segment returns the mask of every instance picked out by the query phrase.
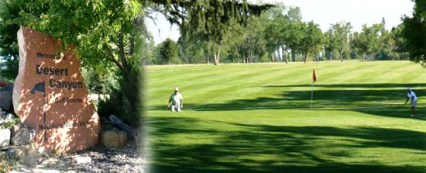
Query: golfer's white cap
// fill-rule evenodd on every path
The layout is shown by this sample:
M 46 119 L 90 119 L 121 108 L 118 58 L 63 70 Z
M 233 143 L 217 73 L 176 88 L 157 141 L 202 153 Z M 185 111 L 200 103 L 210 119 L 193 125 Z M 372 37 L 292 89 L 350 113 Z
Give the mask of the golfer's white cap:
M 177 87 L 174 88 L 175 91 L 179 91 L 179 88 Z

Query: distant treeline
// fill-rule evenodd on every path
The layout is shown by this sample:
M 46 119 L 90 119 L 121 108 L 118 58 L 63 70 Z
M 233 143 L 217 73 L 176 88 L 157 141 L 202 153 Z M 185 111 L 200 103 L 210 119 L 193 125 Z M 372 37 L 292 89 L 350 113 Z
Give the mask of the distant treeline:
M 214 63 L 220 56 L 220 62 L 225 63 L 279 62 L 312 61 L 340 60 L 341 61 L 352 59 L 367 60 L 371 61 L 376 60 L 394 60 L 409 59 L 404 40 L 401 36 L 402 25 L 395 27 L 390 31 L 385 29 L 385 19 L 383 18 L 381 22 L 370 26 L 364 24 L 361 32 L 352 32 L 352 27 L 350 22 L 343 22 L 332 24 L 327 31 L 321 31 L 318 24 L 313 23 L 316 21 L 303 22 L 301 12 L 298 7 L 292 7 L 288 8 L 281 6 L 266 11 L 259 16 L 252 16 L 246 25 L 241 25 L 236 23 L 229 29 L 224 31 L 223 38 L 216 52 L 212 49 L 215 43 L 203 37 L 202 31 L 194 32 L 193 28 L 190 32 L 181 27 L 181 38 L 176 42 L 168 38 L 163 42 L 153 47 L 150 56 L 144 60 L 144 64 L 180 64 L 203 63 Z

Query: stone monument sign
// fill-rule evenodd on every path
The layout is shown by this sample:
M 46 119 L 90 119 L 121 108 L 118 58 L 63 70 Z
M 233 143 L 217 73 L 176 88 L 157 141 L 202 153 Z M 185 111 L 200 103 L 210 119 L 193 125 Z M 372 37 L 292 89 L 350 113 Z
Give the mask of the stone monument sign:
M 88 91 L 80 72 L 80 63 L 73 45 L 62 49 L 60 42 L 45 34 L 22 26 L 18 32 L 18 39 L 20 59 L 19 66 L 19 73 L 15 81 L 15 85 L 13 91 L 13 105 L 16 113 L 20 118 L 23 123 L 31 126 L 37 131 L 34 140 L 35 146 L 40 150 L 61 152 L 76 151 L 98 144 L 100 125 L 99 118 L 93 105 L 89 98 Z

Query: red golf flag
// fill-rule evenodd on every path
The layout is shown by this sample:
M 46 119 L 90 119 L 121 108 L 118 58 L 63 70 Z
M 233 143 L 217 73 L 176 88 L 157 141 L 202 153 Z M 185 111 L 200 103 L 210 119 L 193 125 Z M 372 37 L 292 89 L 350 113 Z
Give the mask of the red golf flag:
M 315 69 L 313 69 L 313 77 L 312 75 L 313 82 L 316 82 L 317 78 L 316 79 Z

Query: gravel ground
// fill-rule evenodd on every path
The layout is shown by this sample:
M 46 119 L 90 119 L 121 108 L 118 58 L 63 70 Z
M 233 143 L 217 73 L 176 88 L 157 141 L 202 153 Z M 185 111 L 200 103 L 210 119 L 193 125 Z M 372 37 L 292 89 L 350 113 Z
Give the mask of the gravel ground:
M 53 155 L 47 155 L 47 154 L 38 156 L 37 163 L 33 168 L 24 165 L 12 172 L 19 173 L 35 172 L 36 173 L 47 173 L 66 172 L 71 173 L 75 172 L 82 173 L 107 173 L 135 173 L 144 172 L 144 168 L 145 160 L 140 155 L 136 146 L 135 142 L 129 142 L 124 148 L 107 148 L 103 146 L 98 146 L 92 147 L 86 150 L 75 153 L 57 156 Z
M 77 153 L 73 155 L 63 156 L 61 160 L 66 160 L 68 164 L 67 167 L 67 171 L 86 172 L 101 172 L 122 173 L 126 172 L 131 173 L 136 173 L 143 172 L 143 164 L 144 162 L 139 153 L 136 147 L 130 144 L 124 148 L 118 149 L 111 149 L 101 146 L 91 148 L 86 151 Z
M 32 156 L 26 157 L 26 164 L 22 163 L 18 165 L 19 167 L 13 170 L 12 173 L 87 173 L 143 173 L 146 160 L 141 155 L 140 148 L 134 139 L 128 141 L 127 145 L 121 148 L 108 148 L 102 145 L 95 146 L 79 152 L 59 155 L 51 154 L 38 154 L 36 153 Z M 103 130 L 116 129 L 118 128 L 111 124 L 108 120 L 102 119 Z M 28 166 L 27 164 L 32 164 L 32 166 Z

